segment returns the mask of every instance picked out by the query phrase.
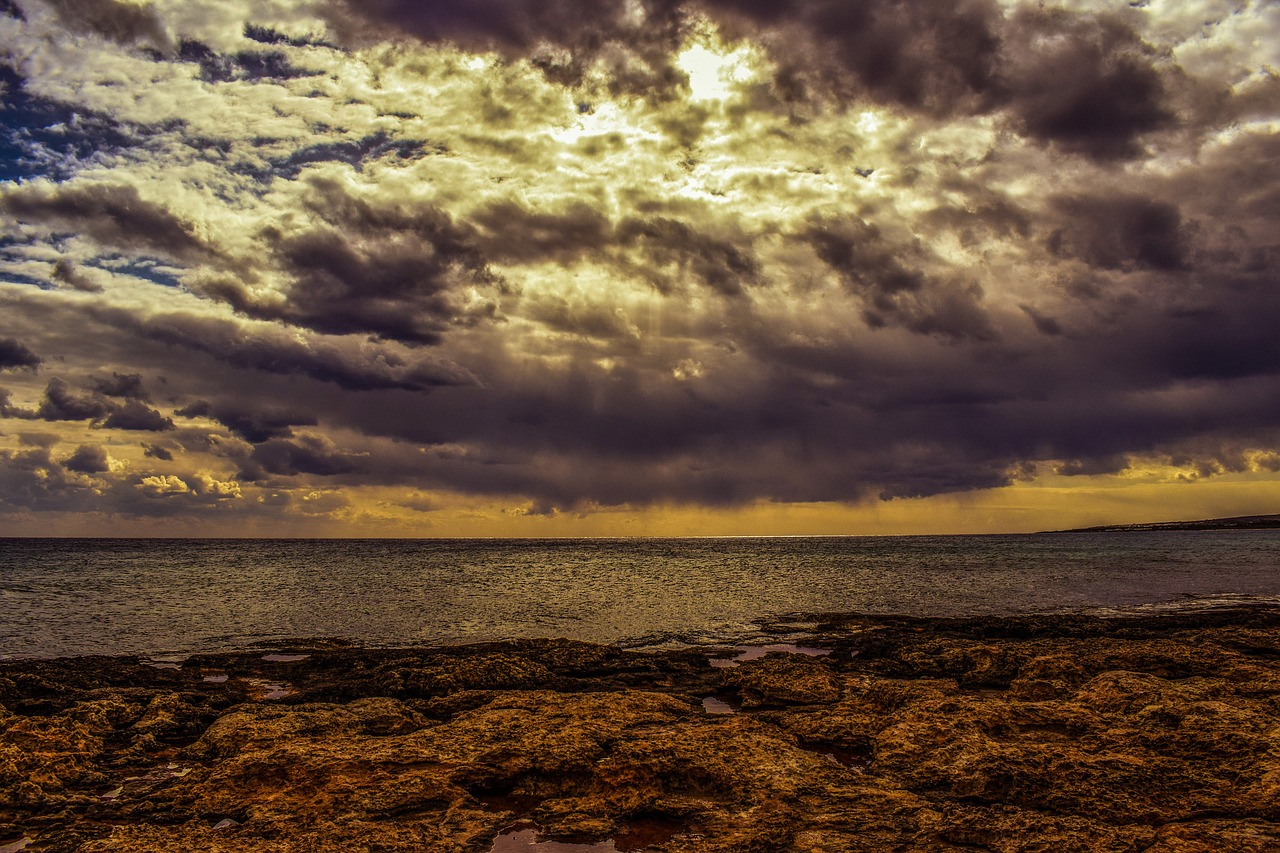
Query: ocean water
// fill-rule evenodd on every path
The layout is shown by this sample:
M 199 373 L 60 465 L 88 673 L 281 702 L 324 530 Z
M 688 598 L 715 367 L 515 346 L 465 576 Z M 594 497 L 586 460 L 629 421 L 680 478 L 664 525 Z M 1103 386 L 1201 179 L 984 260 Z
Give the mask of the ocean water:
M 514 540 L 244 540 L 0 539 L 0 658 L 84 654 L 158 654 L 235 649 L 303 637 L 340 637 L 376 645 L 451 644 L 515 638 L 560 637 L 641 645 L 659 642 L 731 642 L 751 636 L 762 617 L 801 612 L 851 612 L 947 616 L 1221 606 L 1248 600 L 1280 600 L 1280 530 L 1225 532 L 1143 532 L 990 536 Z

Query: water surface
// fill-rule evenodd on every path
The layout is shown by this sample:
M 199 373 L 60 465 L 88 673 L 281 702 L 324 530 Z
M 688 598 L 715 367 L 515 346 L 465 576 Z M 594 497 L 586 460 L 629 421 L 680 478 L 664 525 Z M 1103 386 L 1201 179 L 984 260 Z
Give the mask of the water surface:
M 515 638 L 559 636 L 610 643 L 671 638 L 694 642 L 730 642 L 751 634 L 756 619 L 793 612 L 852 612 L 955 616 L 1202 604 L 1206 598 L 1280 597 L 1280 530 L 1230 532 L 1171 531 L 999 536 L 512 540 L 230 540 L 0 539 L 0 656 L 46 656 L 95 653 L 170 653 L 239 648 L 293 637 L 341 637 L 377 645 L 448 644 Z

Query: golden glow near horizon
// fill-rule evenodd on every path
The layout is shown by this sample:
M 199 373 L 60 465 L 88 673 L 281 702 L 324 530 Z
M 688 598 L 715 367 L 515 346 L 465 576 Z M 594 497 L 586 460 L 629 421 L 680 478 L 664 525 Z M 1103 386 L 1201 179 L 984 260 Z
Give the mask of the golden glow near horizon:
M 0 236 L 0 534 L 92 532 L 252 535 L 651 535 L 1008 531 L 1266 512 L 1280 508 L 1274 296 L 1276 183 L 1280 22 L 1256 1 L 1219 16 L 1157 3 L 1134 7 L 898 3 L 868 15 L 809 0 L 769 12 L 749 3 L 552 5 L 534 14 L 519 0 L 492 3 L 492 20 L 389 4 L 101 4 L 100 17 L 78 17 L 66 0 L 16 0 L 22 15 L 0 13 L 6 108 L 0 118 Z

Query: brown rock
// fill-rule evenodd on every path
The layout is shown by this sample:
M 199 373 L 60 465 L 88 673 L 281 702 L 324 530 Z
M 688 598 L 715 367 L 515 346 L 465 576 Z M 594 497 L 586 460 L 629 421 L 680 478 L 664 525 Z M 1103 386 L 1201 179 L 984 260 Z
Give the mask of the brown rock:
M 712 669 L 696 651 L 649 654 L 569 641 L 539 641 L 448 650 L 363 650 L 337 644 L 318 645 L 298 662 L 264 662 L 261 654 L 205 656 L 174 672 L 111 659 L 0 663 L 0 774 L 0 838 L 35 837 L 47 849 L 97 851 L 488 851 L 500 831 L 522 820 L 554 839 L 637 839 L 661 853 L 885 851 L 1271 851 L 1280 846 L 1280 614 L 1237 612 L 1228 619 L 1104 620 L 1038 617 L 992 620 L 833 619 L 816 642 L 836 651 L 824 659 L 776 653 L 729 669 Z M 246 701 L 249 679 L 288 681 L 298 692 L 278 701 Z M 706 715 L 699 700 L 715 688 L 739 694 L 741 713 Z M 213 669 L 231 675 L 226 682 L 203 682 Z
M 738 666 L 724 670 L 723 683 L 739 691 L 744 708 L 754 708 L 766 705 L 798 705 L 829 704 L 839 700 L 842 690 L 841 682 L 824 663 L 818 659 L 804 655 L 773 652 L 758 659 L 745 662 Z

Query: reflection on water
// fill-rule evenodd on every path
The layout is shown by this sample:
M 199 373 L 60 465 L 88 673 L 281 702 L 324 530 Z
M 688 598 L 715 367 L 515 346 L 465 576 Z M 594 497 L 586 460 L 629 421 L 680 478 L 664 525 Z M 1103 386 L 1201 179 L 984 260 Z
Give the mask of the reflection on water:
M 713 667 L 724 668 L 734 668 L 742 662 L 761 658 L 770 653 L 798 654 L 808 656 L 824 656 L 830 654 L 832 650 L 788 644 L 776 644 L 741 646 L 736 647 L 736 653 L 731 656 L 710 658 L 709 662 Z
M 737 713 L 737 709 L 722 699 L 712 696 L 702 698 L 702 705 L 706 713 L 716 715 L 728 715 Z
M 341 637 L 373 644 L 447 644 L 515 638 L 559 636 L 606 642 L 673 639 L 711 644 L 739 643 L 761 617 L 798 612 L 855 612 L 953 616 L 1187 603 L 1186 596 L 1210 596 L 1228 604 L 1236 596 L 1280 596 L 1280 531 L 1053 534 L 1031 536 L 568 540 L 87 540 L 0 539 L 0 657 L 175 652 L 237 649 L 310 637 Z
M 244 680 L 248 684 L 251 698 L 258 701 L 272 701 L 282 699 L 292 695 L 296 692 L 292 685 L 281 682 L 273 682 L 255 678 L 248 678 Z
M 503 832 L 495 840 L 491 853 L 605 853 L 616 853 L 617 848 L 612 840 L 594 843 L 583 843 L 561 842 L 549 840 L 539 840 L 537 829 L 527 826 L 519 825 Z

